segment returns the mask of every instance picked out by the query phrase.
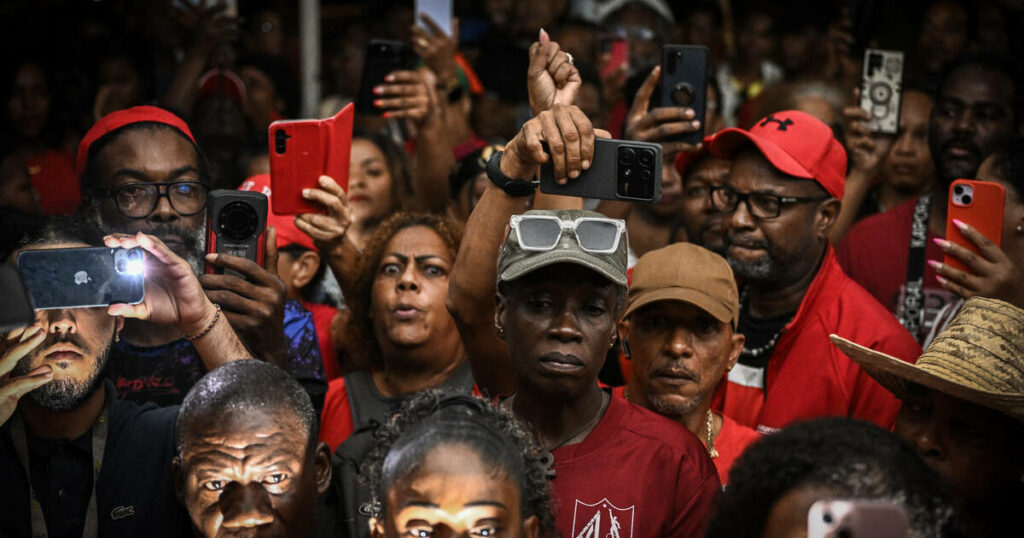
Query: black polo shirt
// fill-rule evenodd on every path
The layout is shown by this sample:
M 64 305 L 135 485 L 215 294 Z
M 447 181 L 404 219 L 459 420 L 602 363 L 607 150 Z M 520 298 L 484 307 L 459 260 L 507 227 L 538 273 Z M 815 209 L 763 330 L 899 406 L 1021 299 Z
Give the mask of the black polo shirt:
M 152 404 L 143 405 L 117 400 L 113 382 L 105 381 L 104 386 L 109 423 L 108 438 L 97 487 L 99 536 L 191 536 L 191 527 L 187 513 L 175 497 L 172 466 L 175 449 L 174 430 L 178 407 L 159 408 Z M 92 486 L 91 430 L 75 440 L 43 439 L 28 433 L 28 440 L 32 485 L 38 497 L 46 520 L 49 538 L 81 537 Z M 0 517 L 0 536 L 30 536 L 30 512 L 28 483 L 15 451 L 8 422 L 0 430 L 0 504 L 5 517 Z

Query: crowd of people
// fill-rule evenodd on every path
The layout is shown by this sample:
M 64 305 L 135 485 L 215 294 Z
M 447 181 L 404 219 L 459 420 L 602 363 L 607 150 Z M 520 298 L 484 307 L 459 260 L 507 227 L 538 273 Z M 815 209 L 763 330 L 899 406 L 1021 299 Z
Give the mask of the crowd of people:
M 11 30 L 6 62 L 0 173 L 0 260 L 13 266 L 22 252 L 83 247 L 138 248 L 145 252 L 145 298 L 137 304 L 35 310 L 35 322 L 0 335 L 0 536 L 490 536 L 591 538 L 806 536 L 813 505 L 850 500 L 855 509 L 884 505 L 905 515 L 907 537 L 1002 537 L 1022 534 L 1016 513 L 1024 504 L 1024 91 L 1022 7 L 1013 1 L 789 2 L 779 8 L 744 0 L 457 0 L 450 22 L 418 15 L 411 0 L 322 3 L 321 118 L 331 117 L 360 95 L 364 53 L 372 38 L 401 41 L 414 58 L 370 90 L 379 113 L 356 113 L 347 178 L 324 176 L 300 194 L 317 211 L 292 215 L 268 211 L 261 261 L 207 250 L 209 194 L 218 188 L 274 195 L 268 147 L 271 122 L 299 117 L 298 26 L 292 2 L 103 1 L 26 3 L 0 8 L 7 20 L 32 21 Z M 572 185 L 600 165 L 598 138 L 649 142 L 661 147 L 660 200 L 653 203 L 560 196 L 538 189 L 538 171 L 545 166 L 559 185 Z M 900 50 L 906 55 L 896 134 L 878 133 L 860 99 L 865 48 Z M 662 47 L 673 43 L 708 47 L 705 111 L 660 102 Z M 1003 192 L 995 237 L 948 213 L 953 181 L 978 180 Z

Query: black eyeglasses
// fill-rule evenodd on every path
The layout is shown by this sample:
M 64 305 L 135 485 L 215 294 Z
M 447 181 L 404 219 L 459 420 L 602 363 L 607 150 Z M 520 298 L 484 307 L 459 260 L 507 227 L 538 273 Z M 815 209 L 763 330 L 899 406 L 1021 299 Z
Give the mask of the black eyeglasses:
M 161 197 L 167 197 L 173 209 L 182 216 L 191 216 L 202 212 L 206 206 L 209 187 L 201 182 L 191 181 L 178 181 L 174 182 L 150 183 L 146 182 L 131 183 L 112 189 L 100 189 L 96 191 L 100 194 L 113 199 L 119 212 L 127 218 L 144 218 L 149 216 L 156 208 Z
M 828 200 L 831 196 L 803 197 L 782 196 L 759 192 L 741 193 L 728 186 L 715 186 L 710 189 L 712 205 L 715 210 L 729 213 L 734 212 L 740 202 L 744 202 L 749 213 L 756 218 L 765 219 L 775 218 L 779 216 L 784 205 Z

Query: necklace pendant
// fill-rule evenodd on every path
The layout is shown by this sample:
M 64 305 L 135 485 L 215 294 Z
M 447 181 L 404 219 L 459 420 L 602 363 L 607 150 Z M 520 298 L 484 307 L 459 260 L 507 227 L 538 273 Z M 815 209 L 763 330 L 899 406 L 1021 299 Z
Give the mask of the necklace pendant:
M 540 461 L 544 468 L 547 479 L 552 481 L 555 477 L 555 470 L 554 466 L 555 460 L 553 455 L 550 451 L 545 449 L 542 452 L 540 456 Z
M 709 454 L 712 459 L 714 459 L 719 457 L 719 453 L 716 448 L 712 448 L 709 450 Z

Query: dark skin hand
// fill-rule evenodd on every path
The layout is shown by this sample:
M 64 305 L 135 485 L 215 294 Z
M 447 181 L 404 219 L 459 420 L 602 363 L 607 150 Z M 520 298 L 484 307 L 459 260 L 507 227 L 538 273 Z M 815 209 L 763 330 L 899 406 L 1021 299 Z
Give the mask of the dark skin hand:
M 529 49 L 528 84 L 528 93 L 531 110 L 534 116 L 557 105 L 572 105 L 582 85 L 582 79 L 577 68 L 571 63 L 568 54 L 560 50 L 559 43 L 550 40 L 548 33 L 542 29 L 539 32 L 538 41 L 533 43 Z
M 980 251 L 980 255 L 969 250 L 958 244 L 936 237 L 935 241 L 945 253 L 960 260 L 969 268 L 969 273 L 934 260 L 929 261 L 937 274 L 937 279 L 942 287 L 964 298 L 979 296 L 999 299 L 1024 309 L 1024 271 L 1013 262 L 1001 248 L 968 224 L 954 219 L 954 223 L 959 229 Z
M 377 97 L 374 101 L 375 106 L 388 110 L 382 114 L 384 118 L 409 119 L 418 123 L 423 121 L 427 118 L 430 111 L 430 96 L 421 74 L 415 71 L 407 71 L 403 70 L 390 73 L 385 78 L 385 83 L 374 88 L 374 93 Z
M 534 176 L 538 166 L 551 160 L 553 165 L 556 182 L 566 184 L 569 178 L 577 178 L 583 170 L 589 169 L 593 159 L 595 132 L 589 120 L 578 107 L 555 104 L 550 110 L 543 112 L 523 125 L 522 129 L 506 146 L 501 162 L 501 171 L 512 178 L 528 180 Z M 548 151 L 543 147 L 542 143 L 547 143 Z
M 700 122 L 694 119 L 695 114 L 692 108 L 682 107 L 659 107 L 649 110 L 650 100 L 657 88 L 661 70 L 661 66 L 655 66 L 638 91 L 625 122 L 625 139 L 643 141 L 660 142 L 666 155 L 682 152 L 695 152 L 701 148 L 701 144 L 694 145 L 686 142 L 669 142 L 663 140 L 676 135 L 696 132 L 700 127 Z
M 210 301 L 220 305 L 224 314 L 239 336 L 255 356 L 283 368 L 288 361 L 288 348 L 283 329 L 284 308 L 288 289 L 277 273 L 277 261 L 276 232 L 272 226 L 268 226 L 265 235 L 265 259 L 262 267 L 251 260 L 226 254 L 208 254 L 207 259 L 212 265 L 236 271 L 246 277 L 245 279 L 232 275 L 204 274 L 198 278 Z
M 455 76 L 455 56 L 459 33 L 458 18 L 452 18 L 451 24 L 452 36 L 447 35 L 435 21 L 428 15 L 424 13 L 419 17 L 427 29 L 415 24 L 411 27 L 412 42 L 414 50 L 419 57 L 423 58 L 428 68 L 432 70 L 442 81 Z

